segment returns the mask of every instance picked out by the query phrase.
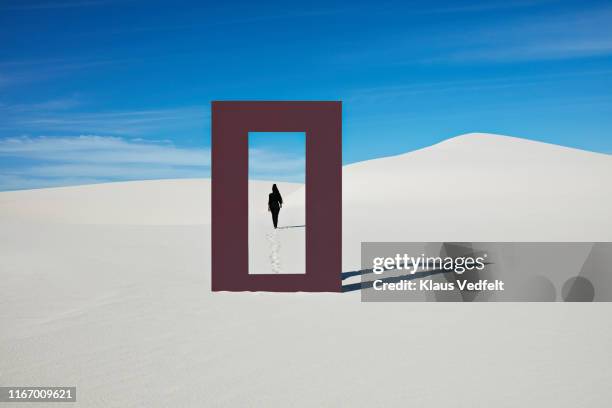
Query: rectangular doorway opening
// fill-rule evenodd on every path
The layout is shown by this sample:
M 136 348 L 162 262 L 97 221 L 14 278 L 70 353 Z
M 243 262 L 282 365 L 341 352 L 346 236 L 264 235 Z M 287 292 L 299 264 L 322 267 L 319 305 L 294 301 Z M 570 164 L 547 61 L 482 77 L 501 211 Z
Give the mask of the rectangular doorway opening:
M 305 187 L 306 139 L 306 132 L 248 132 L 248 173 L 249 183 L 248 206 L 249 274 L 306 274 L 306 191 Z M 273 184 L 277 187 L 274 191 Z M 275 219 L 277 223 L 274 228 Z

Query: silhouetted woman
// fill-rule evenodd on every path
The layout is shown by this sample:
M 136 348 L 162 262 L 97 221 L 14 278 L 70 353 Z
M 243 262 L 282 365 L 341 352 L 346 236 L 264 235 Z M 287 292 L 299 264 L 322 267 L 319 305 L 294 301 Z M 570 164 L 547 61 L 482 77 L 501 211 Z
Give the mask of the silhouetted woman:
M 272 193 L 269 194 L 268 209 L 272 214 L 273 225 L 275 229 L 277 228 L 278 218 L 279 213 L 283 202 L 282 197 L 276 185 L 277 184 L 273 184 L 272 189 Z

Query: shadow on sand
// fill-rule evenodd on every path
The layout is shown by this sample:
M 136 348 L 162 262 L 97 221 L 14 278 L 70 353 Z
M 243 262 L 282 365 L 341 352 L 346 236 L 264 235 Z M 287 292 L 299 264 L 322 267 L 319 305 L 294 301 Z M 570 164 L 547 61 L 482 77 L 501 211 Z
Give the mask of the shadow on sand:
M 398 282 L 402 280 L 411 280 L 418 279 L 442 273 L 447 273 L 447 270 L 431 270 L 391 277 L 381 279 L 382 282 Z M 367 281 L 350 284 L 342 285 L 342 292 L 348 292 L 358 290 L 367 289 L 373 286 L 374 281 Z M 374 269 L 370 268 L 366 269 L 345 272 L 341 273 L 341 278 L 343 281 L 351 277 L 356 276 L 372 274 Z M 305 228 L 307 225 L 290 225 L 289 226 L 277 227 L 279 229 Z M 410 262 L 406 265 L 412 265 Z
M 399 276 L 395 276 L 381 279 L 382 282 L 398 282 L 402 280 L 413 280 L 443 273 L 449 273 L 449 271 L 441 269 L 433 270 L 407 274 Z M 342 285 L 342 292 L 347 292 L 371 288 L 375 280 L 371 281 L 367 281 L 350 284 Z M 353 276 L 364 275 L 373 273 L 372 268 L 355 271 L 345 272 L 341 274 L 342 280 L 346 279 Z

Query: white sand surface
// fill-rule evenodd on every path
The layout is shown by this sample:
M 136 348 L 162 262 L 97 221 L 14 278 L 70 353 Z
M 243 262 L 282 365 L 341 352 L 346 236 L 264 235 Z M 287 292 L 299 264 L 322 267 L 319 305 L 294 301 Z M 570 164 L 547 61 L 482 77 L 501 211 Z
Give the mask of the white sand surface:
M 526 303 L 361 303 L 358 292 L 335 294 L 210 293 L 210 184 L 208 180 L 162 180 L 0 193 L 0 385 L 77 385 L 78 401 L 73 407 L 289 406 L 606 407 L 612 397 L 610 304 Z M 517 139 L 486 135 L 465 135 L 413 153 L 346 166 L 343 175 L 343 268 L 359 267 L 359 242 L 368 240 L 435 241 L 612 241 L 612 157 Z M 286 207 L 282 216 L 288 223 L 301 209 Z

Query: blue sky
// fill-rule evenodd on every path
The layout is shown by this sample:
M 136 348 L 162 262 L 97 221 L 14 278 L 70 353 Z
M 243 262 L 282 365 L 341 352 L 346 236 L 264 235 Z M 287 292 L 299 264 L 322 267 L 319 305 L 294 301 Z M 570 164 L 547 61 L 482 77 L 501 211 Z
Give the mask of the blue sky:
M 248 136 L 249 152 L 249 179 L 255 180 L 280 181 L 305 183 L 306 132 L 249 132 Z
M 344 163 L 408 152 L 466 132 L 500 133 L 612 154 L 612 5 L 604 1 L 474 1 L 278 2 L 235 2 L 108 0 L 1 0 L 0 9 L 0 190 L 140 179 L 209 176 L 210 100 L 343 100 Z

